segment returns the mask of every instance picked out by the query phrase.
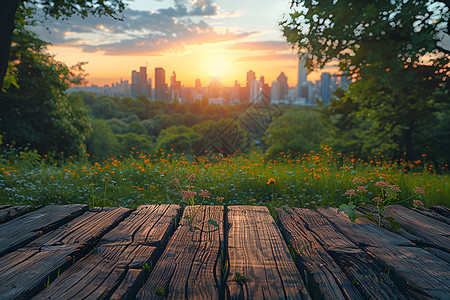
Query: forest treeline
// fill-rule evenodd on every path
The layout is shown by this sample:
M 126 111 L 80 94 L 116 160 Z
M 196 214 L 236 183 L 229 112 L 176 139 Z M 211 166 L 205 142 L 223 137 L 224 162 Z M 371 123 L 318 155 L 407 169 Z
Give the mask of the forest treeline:
M 270 111 L 264 106 L 244 104 L 233 106 L 209 105 L 199 101 L 188 104 L 170 103 L 162 101 L 152 101 L 144 95 L 140 95 L 135 99 L 128 97 L 97 96 L 93 94 L 79 92 L 60 98 L 65 104 L 60 106 L 54 105 L 55 112 L 46 111 L 42 116 L 43 101 L 33 108 L 26 103 L 15 111 L 19 111 L 27 117 L 18 122 L 6 110 L 2 110 L 3 150 L 9 147 L 35 149 L 40 155 L 51 154 L 58 157 L 79 156 L 88 156 L 93 162 L 121 156 L 126 157 L 138 153 L 150 154 L 159 151 L 183 153 L 189 156 L 204 154 L 207 145 L 212 143 L 220 149 L 224 155 L 233 153 L 236 149 L 244 154 L 251 151 L 266 152 L 272 157 L 276 157 L 281 153 L 307 153 L 311 151 L 319 151 L 325 145 L 333 147 L 336 152 L 362 159 L 378 155 L 381 150 L 384 156 L 396 159 L 405 158 L 405 154 L 402 150 L 402 139 L 395 139 L 395 133 L 378 128 L 380 135 L 374 134 L 373 122 L 351 116 L 355 105 L 339 99 L 345 95 L 345 91 L 338 89 L 330 105 L 319 105 L 319 107 L 296 107 L 282 106 Z M 418 160 L 425 153 L 426 159 L 437 164 L 444 164 L 450 161 L 445 147 L 448 140 L 439 138 L 449 133 L 448 111 L 438 111 L 418 124 L 416 133 L 413 137 Z M 71 117 L 60 120 L 54 118 L 63 107 L 65 111 L 62 115 Z M 228 131 L 234 132 L 231 137 Z

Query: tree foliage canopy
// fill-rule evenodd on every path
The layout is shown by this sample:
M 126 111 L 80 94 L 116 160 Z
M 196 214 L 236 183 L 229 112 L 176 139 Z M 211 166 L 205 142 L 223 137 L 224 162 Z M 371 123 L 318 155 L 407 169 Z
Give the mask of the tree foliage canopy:
M 339 60 L 339 67 L 345 74 L 357 76 L 382 76 L 386 78 L 393 78 L 398 77 L 403 68 L 414 68 L 426 61 L 433 66 L 448 72 L 450 45 L 445 46 L 441 43 L 444 36 L 450 34 L 448 27 L 450 1 L 418 0 L 407 1 L 399 0 L 360 1 L 352 0 L 323 0 L 319 1 L 305 0 L 292 0 L 292 13 L 281 23 L 288 42 L 299 47 L 299 51 L 305 51 L 307 56 L 306 64 L 309 70 L 316 68 L 323 68 L 325 64 L 335 59 Z
M 352 77 L 353 82 L 345 93 L 339 97 L 342 104 L 332 100 L 330 107 L 324 107 L 323 115 L 329 118 L 328 125 L 334 124 L 342 135 L 362 138 L 370 135 L 372 144 L 368 147 L 367 140 L 360 142 L 364 147 L 398 154 L 406 152 L 406 159 L 415 159 L 416 153 L 414 145 L 420 129 L 417 124 L 422 124 L 443 107 L 442 103 L 449 100 L 450 52 L 450 45 L 444 45 L 443 40 L 450 39 L 449 22 L 450 1 L 420 0 L 403 1 L 399 0 L 358 1 L 354 0 L 292 0 L 292 12 L 281 24 L 288 42 L 298 47 L 302 55 L 306 57 L 306 66 L 311 71 L 333 61 L 338 61 L 342 76 Z M 333 121 L 336 117 L 357 120 L 361 123 L 356 124 L 362 131 L 358 133 L 347 127 L 345 135 L 341 125 Z M 351 108 L 352 113 L 342 114 L 338 110 Z
M 46 53 L 46 43 L 39 39 L 31 32 L 25 28 L 24 24 L 20 24 L 14 33 L 13 39 L 14 45 L 11 52 L 13 64 L 12 69 L 18 84 L 9 86 L 4 91 L 0 91 L 0 126 L 5 133 L 4 138 L 7 143 L 23 147 L 32 147 L 42 153 L 54 152 L 62 153 L 66 156 L 80 154 L 84 151 L 83 147 L 84 141 L 90 130 L 90 123 L 86 116 L 87 112 L 84 107 L 81 99 L 73 98 L 69 100 L 65 92 L 77 76 L 65 65 Z

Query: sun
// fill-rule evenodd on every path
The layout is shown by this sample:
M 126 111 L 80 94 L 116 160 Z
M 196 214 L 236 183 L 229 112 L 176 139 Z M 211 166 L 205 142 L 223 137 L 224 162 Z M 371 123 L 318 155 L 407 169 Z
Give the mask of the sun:
M 226 78 L 229 72 L 229 67 L 230 63 L 225 55 L 211 55 L 205 62 L 205 74 L 208 74 L 208 76 L 213 77 L 217 77 L 222 79 Z

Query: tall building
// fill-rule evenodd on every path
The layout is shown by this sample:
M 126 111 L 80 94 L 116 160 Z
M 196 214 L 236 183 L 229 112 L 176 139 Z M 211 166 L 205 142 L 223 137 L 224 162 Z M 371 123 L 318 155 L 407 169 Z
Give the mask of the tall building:
M 167 101 L 167 85 L 165 81 L 165 70 L 162 68 L 157 67 L 159 68 L 155 68 L 155 79 L 154 77 L 155 83 L 155 100 L 162 100 Z
M 278 77 L 277 80 L 279 82 L 280 88 L 280 92 L 279 99 L 282 100 L 286 99 L 286 95 L 287 97 L 289 87 L 287 83 L 287 78 L 284 73 L 283 71 Z
M 250 100 L 252 103 L 261 104 L 262 98 L 262 82 L 259 80 L 254 80 L 251 82 L 250 89 Z
M 298 65 L 298 74 L 297 93 L 297 98 L 307 98 L 308 96 L 307 87 L 308 89 L 307 76 L 307 70 L 305 66 L 306 61 L 305 60 L 302 56 L 299 56 Z
M 229 100 L 231 104 L 237 104 L 241 102 L 241 99 L 242 89 L 240 85 L 236 79 L 234 85 L 234 86 L 232 90 L 230 95 Z
M 149 78 L 147 82 L 147 93 L 148 97 L 152 98 L 152 80 Z
M 245 101 L 250 101 L 254 100 L 251 98 L 251 90 L 252 84 L 256 79 L 256 75 L 254 71 L 251 70 L 247 72 L 246 89 Z
M 193 100 L 196 101 L 201 101 L 202 99 L 202 87 L 200 79 L 196 79 L 195 84 Z
M 274 104 L 278 104 L 278 103 L 280 99 L 280 85 L 278 81 L 274 81 L 272 82 L 271 91 L 271 102 Z
M 170 93 L 171 97 L 170 100 L 173 101 L 176 99 L 181 103 L 181 82 L 176 80 L 176 74 L 174 70 L 171 77 L 171 80 Z
M 135 97 L 138 95 L 143 94 L 151 97 L 151 93 L 149 95 L 148 90 L 147 76 L 146 67 L 140 67 L 140 71 L 133 70 L 132 73 L 131 97 Z M 151 92 L 151 87 L 150 86 L 150 90 Z
M 321 74 L 320 91 L 320 96 L 325 104 L 329 104 L 329 102 L 331 95 L 330 84 L 331 86 L 331 78 L 330 73 L 326 72 Z

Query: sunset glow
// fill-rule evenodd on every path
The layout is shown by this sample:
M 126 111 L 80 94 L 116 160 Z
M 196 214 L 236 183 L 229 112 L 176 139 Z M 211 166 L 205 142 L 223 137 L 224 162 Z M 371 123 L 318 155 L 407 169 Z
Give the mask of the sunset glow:
M 267 83 L 272 83 L 282 71 L 288 76 L 288 85 L 293 86 L 297 83 L 297 57 L 296 50 L 286 43 L 279 27 L 278 23 L 288 11 L 290 1 L 248 1 L 244 3 L 236 1 L 214 1 L 210 0 L 194 1 L 139 1 L 127 2 L 128 8 L 124 14 L 124 22 L 116 21 L 110 18 L 73 18 L 68 22 L 53 21 L 44 23 L 51 30 L 37 29 L 41 38 L 52 43 L 48 50 L 58 59 L 70 66 L 80 61 L 89 62 L 84 68 L 88 74 L 89 84 L 103 85 L 131 79 L 131 71 L 147 65 L 148 78 L 154 79 L 154 67 L 163 67 L 166 71 L 166 81 L 174 70 L 183 86 L 193 86 L 198 77 L 203 84 L 208 84 L 212 78 L 218 78 L 224 85 L 233 86 L 236 79 L 240 84 L 245 84 L 247 70 L 254 70 L 257 77 L 264 76 Z M 312 81 L 319 78 L 319 73 L 312 73 L 307 78 Z

